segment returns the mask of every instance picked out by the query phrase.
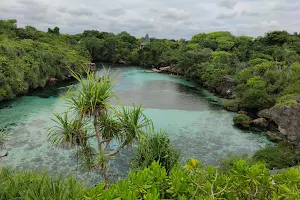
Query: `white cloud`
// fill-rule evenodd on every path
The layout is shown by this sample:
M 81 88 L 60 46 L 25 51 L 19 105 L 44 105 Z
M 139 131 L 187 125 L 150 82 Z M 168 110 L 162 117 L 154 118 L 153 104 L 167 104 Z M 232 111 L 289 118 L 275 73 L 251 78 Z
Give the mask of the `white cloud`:
M 243 34 L 253 36 L 261 35 L 271 30 L 279 29 L 285 29 L 292 33 L 296 31 L 300 33 L 300 27 L 297 20 L 300 18 L 300 3 L 294 3 L 290 0 L 188 0 L 184 1 L 180 0 L 129 0 L 116 0 L 108 1 L 86 0 L 0 0 L 0 19 L 18 19 L 18 26 L 31 25 L 46 31 L 48 27 L 58 26 L 65 33 L 75 33 L 82 32 L 87 29 L 97 29 L 101 31 L 113 32 L 118 33 L 122 31 L 126 31 L 135 36 L 141 37 L 148 33 L 150 37 L 171 38 L 177 39 L 182 38 L 190 39 L 195 34 L 202 32 L 208 32 L 221 30 L 226 31 L 233 31 L 234 34 Z
M 273 10 L 282 11 L 282 12 L 289 11 L 300 11 L 300 3 L 285 3 L 279 2 L 281 3 L 277 3 L 273 6 Z
M 260 24 L 261 26 L 271 28 L 275 28 L 280 27 L 280 25 L 277 21 L 273 20 L 274 21 L 261 21 Z
M 238 12 L 236 11 L 231 11 L 229 12 L 224 12 L 220 13 L 217 15 L 217 19 L 227 19 L 230 18 L 228 19 L 236 17 L 238 14 Z

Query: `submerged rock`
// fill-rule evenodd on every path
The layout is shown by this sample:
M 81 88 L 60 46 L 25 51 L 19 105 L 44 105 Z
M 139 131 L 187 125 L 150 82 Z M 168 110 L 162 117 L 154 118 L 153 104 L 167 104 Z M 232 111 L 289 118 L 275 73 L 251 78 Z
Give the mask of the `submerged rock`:
M 274 107 L 260 111 L 258 114 L 259 117 L 265 118 L 276 123 L 278 126 L 278 130 L 282 135 L 284 137 L 291 143 L 295 145 L 300 147 L 300 107 L 298 106 L 292 107 L 294 106 L 285 106 L 281 107 L 275 106 Z

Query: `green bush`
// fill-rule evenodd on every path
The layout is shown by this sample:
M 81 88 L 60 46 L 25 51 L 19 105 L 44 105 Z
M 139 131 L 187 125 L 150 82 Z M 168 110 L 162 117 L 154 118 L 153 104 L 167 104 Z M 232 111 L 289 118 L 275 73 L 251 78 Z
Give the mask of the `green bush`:
M 235 124 L 235 125 L 244 127 L 245 128 L 249 127 L 251 119 L 248 115 L 244 114 L 240 114 L 236 115 L 233 119 L 233 120 Z
M 21 199 L 25 200 L 29 199 L 36 200 L 41 199 L 50 200 L 57 199 L 55 200 L 74 199 L 82 199 L 83 197 L 82 195 L 85 189 L 81 184 L 73 179 L 74 178 L 64 179 L 61 178 L 51 179 L 47 174 L 43 173 L 39 174 L 35 173 L 23 172 L 14 172 L 5 168 L 0 171 L 0 199 Z
M 153 161 L 155 161 L 159 162 L 161 166 L 165 168 L 168 172 L 172 169 L 175 164 L 178 163 L 180 154 L 179 151 L 172 146 L 168 137 L 163 134 L 165 133 L 155 133 L 155 134 L 147 137 L 139 143 L 138 149 L 136 154 L 132 160 L 131 161 L 131 168 L 135 169 L 142 169 L 151 165 Z
M 241 159 L 246 161 L 249 165 L 255 164 L 253 160 L 253 159 L 248 157 L 248 154 L 244 154 L 241 156 L 236 155 L 229 153 L 231 154 L 226 155 L 226 157 L 219 159 L 218 162 L 219 163 L 218 168 L 220 172 L 225 173 L 230 172 L 230 171 L 233 166 L 235 162 L 241 160 Z
M 192 158 L 188 160 L 182 169 L 179 165 L 175 165 L 169 174 L 159 163 L 154 162 L 148 167 L 136 172 L 130 172 L 127 178 L 116 183 L 110 184 L 107 190 L 102 182 L 92 188 L 88 188 L 71 178 L 66 179 L 56 178 L 54 179 L 44 174 L 17 172 L 13 172 L 4 168 L 0 173 L 0 199 L 18 199 L 25 200 L 29 199 L 62 200 L 66 199 L 79 200 L 100 200 L 127 199 L 131 200 L 142 199 L 154 200 L 163 199 L 178 199 L 182 200 L 191 199 L 205 199 L 209 200 L 226 199 L 300 199 L 299 189 L 300 185 L 300 168 L 292 168 L 273 175 L 270 172 L 263 163 L 254 163 L 250 165 L 244 160 L 235 160 L 230 168 L 224 173 L 214 166 L 204 166 L 201 162 Z
M 298 164 L 299 162 L 300 156 L 299 152 L 298 152 L 292 148 L 290 144 L 283 142 L 273 146 L 268 146 L 259 150 L 254 154 L 253 158 L 257 161 L 261 161 L 265 162 L 268 168 L 271 169 L 275 168 L 276 169 L 280 169 L 294 166 Z
M 291 106 L 291 107 L 299 105 L 299 103 L 295 100 L 295 96 L 296 98 L 297 94 L 287 94 L 289 95 L 285 95 L 278 98 L 276 102 L 277 102 L 276 105 L 276 106 L 280 107 L 287 106 Z

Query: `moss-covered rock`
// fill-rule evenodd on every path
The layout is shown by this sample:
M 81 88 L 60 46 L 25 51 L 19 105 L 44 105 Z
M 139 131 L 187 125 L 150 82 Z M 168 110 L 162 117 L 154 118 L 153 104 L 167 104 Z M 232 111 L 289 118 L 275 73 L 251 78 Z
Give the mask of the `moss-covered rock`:
M 249 128 L 251 120 L 251 119 L 248 115 L 244 114 L 240 114 L 236 115 L 233 119 L 233 120 L 235 124 L 235 125 L 240 126 L 244 128 Z

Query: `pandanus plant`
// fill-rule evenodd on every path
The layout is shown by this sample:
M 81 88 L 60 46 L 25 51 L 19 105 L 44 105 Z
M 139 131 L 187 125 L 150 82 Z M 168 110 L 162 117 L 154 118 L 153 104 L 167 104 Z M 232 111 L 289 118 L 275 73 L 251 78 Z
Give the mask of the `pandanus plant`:
M 73 75 L 79 82 L 79 87 L 74 85 L 69 90 L 65 97 L 69 107 L 67 113 L 73 115 L 72 120 L 68 118 L 66 113 L 64 117 L 55 113 L 57 126 L 50 128 L 49 138 L 55 145 L 64 145 L 66 144 L 80 146 L 82 151 L 88 153 L 89 167 L 103 172 L 105 187 L 108 188 L 109 176 L 108 168 L 109 164 L 109 159 L 118 154 L 124 147 L 132 145 L 134 141 L 142 139 L 146 134 L 149 129 L 153 129 L 152 122 L 144 115 L 141 105 L 137 106 L 133 104 L 133 107 L 126 107 L 121 104 L 116 107 L 110 105 L 110 101 L 113 97 L 118 98 L 112 90 L 117 80 L 116 78 L 111 78 L 108 71 L 105 71 L 104 76 L 100 79 L 96 78 L 95 74 L 88 71 L 86 77 L 77 74 L 72 71 Z M 119 145 L 116 149 L 109 151 L 109 145 L 113 140 L 117 141 Z M 96 139 L 97 143 L 97 148 L 93 148 L 91 144 L 92 139 Z

